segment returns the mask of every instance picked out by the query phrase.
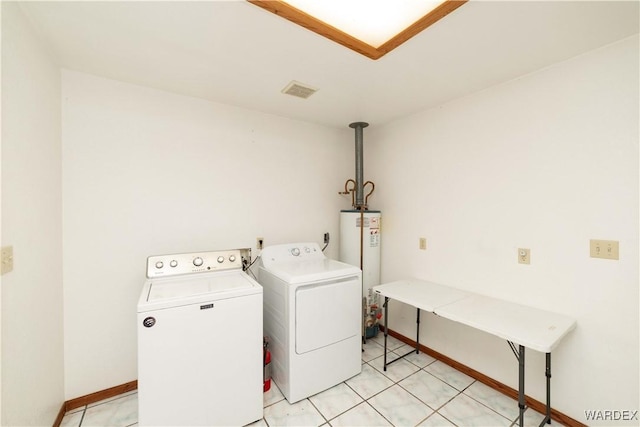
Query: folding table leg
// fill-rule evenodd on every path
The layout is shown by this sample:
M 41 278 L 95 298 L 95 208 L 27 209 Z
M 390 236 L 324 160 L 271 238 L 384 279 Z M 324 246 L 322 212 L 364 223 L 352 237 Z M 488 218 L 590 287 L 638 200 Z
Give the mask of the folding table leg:
M 388 361 L 387 354 L 387 347 L 388 325 L 388 306 L 389 298 L 385 296 L 385 301 L 383 306 L 385 310 L 384 316 L 385 320 L 384 347 L 384 355 L 383 370 L 386 371 L 387 370 L 387 366 L 404 358 L 409 355 L 414 353 L 419 354 L 419 336 L 420 314 L 420 310 L 421 309 L 417 308 L 416 321 L 416 333 L 417 335 L 415 348 L 405 354 L 397 357 L 392 360 Z
M 545 420 L 547 424 L 551 424 L 551 396 L 550 398 L 551 390 L 550 384 L 551 382 L 551 353 L 546 353 L 546 368 L 545 372 L 546 378 L 546 389 L 547 393 L 546 400 L 546 416 Z
M 519 394 L 518 398 L 519 414 L 519 426 L 522 427 L 524 426 L 525 397 L 525 348 L 523 345 L 519 345 L 519 352 L 518 356 L 519 368 Z
M 416 344 L 415 353 L 418 354 L 419 354 L 419 341 L 420 313 L 420 308 L 416 308 L 417 312 L 416 319 Z
M 384 335 L 384 355 L 383 370 L 386 371 L 387 369 L 387 347 L 388 325 L 388 309 L 389 297 L 385 296 L 384 309 L 385 326 L 383 327 L 385 328 Z

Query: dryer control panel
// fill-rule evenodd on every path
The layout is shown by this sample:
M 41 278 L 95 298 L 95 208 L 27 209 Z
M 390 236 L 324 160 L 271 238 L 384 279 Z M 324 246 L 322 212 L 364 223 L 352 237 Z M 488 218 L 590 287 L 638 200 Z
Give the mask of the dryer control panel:
M 274 261 L 279 262 L 290 260 L 294 260 L 305 261 L 322 259 L 326 258 L 318 244 L 314 242 L 309 243 L 297 243 L 269 246 L 264 248 L 261 255 L 263 262 L 267 264 Z
M 152 256 L 147 258 L 147 267 L 146 274 L 147 278 L 163 277 L 196 273 L 217 271 L 235 269 L 242 269 L 242 254 L 240 249 L 229 250 L 178 254 Z

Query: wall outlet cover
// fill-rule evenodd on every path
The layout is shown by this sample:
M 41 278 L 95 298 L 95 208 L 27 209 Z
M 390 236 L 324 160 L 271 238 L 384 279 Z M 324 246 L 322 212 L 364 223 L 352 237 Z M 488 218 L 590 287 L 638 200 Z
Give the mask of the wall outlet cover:
M 13 247 L 11 246 L 1 247 L 1 269 L 0 274 L 4 274 L 9 272 L 13 270 Z
M 427 245 L 426 238 L 424 237 L 420 237 L 419 240 L 419 249 L 421 250 L 425 250 L 427 249 Z

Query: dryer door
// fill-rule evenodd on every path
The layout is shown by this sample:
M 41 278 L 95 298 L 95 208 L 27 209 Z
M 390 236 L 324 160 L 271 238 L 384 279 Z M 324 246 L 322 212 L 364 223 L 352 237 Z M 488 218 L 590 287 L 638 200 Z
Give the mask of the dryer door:
M 316 283 L 304 286 L 299 286 L 296 291 L 296 310 L 295 319 L 296 353 L 301 354 L 318 349 L 361 334 L 361 281 L 358 275 Z

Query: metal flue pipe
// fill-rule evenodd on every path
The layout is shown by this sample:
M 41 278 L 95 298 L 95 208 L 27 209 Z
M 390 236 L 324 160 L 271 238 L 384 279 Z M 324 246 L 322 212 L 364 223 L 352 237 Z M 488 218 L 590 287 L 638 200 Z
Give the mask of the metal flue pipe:
M 364 193 L 363 186 L 364 188 L 363 169 L 363 129 L 369 125 L 367 122 L 355 122 L 348 125 L 355 130 L 355 169 L 356 173 L 355 180 L 356 184 L 355 186 L 356 192 L 355 203 L 354 207 L 357 209 L 361 209 L 366 208 L 364 198 Z

